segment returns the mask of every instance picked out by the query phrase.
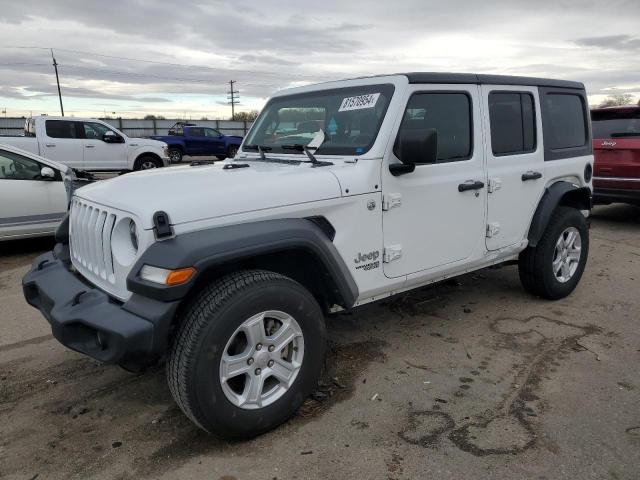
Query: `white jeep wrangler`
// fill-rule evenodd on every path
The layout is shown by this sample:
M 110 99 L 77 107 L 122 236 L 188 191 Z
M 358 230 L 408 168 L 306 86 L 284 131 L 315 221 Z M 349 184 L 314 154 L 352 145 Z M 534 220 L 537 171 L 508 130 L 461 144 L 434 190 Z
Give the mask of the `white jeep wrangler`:
M 563 298 L 575 289 L 587 262 L 589 239 L 585 214 L 591 207 L 592 146 L 585 87 L 579 83 L 530 78 L 466 74 L 410 73 L 333 82 L 283 91 L 270 99 L 233 160 L 135 173 L 84 187 L 76 192 L 67 221 L 59 228 L 55 250 L 39 257 L 23 280 L 25 299 L 45 315 L 58 341 L 91 357 L 131 369 L 143 367 L 167 355 L 167 377 L 173 396 L 186 415 L 201 428 L 224 437 L 249 437 L 271 429 L 291 417 L 315 386 L 323 364 L 325 345 L 324 314 L 347 309 L 498 263 L 518 260 L 521 282 L 530 293 L 550 299 Z

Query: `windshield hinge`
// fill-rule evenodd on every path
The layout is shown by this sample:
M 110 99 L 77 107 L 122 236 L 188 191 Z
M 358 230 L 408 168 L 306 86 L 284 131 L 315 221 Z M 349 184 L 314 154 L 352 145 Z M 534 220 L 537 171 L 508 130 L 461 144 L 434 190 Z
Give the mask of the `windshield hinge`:
M 389 263 L 402 257 L 402 245 L 398 244 L 394 245 L 386 246 L 385 245 L 383 253 L 383 263 Z

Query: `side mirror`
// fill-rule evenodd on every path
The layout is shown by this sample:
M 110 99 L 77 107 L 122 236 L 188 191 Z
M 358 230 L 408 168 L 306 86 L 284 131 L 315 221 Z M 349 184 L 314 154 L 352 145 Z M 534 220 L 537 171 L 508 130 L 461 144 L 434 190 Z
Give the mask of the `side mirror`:
M 41 168 L 40 175 L 43 179 L 54 179 L 55 177 L 55 171 L 51 168 L 46 166 Z
M 396 176 L 401 174 L 413 172 L 416 164 L 429 164 L 437 162 L 438 147 L 437 136 L 437 130 L 433 129 L 424 130 L 420 129 L 408 129 L 401 132 L 394 148 L 395 155 L 399 158 L 402 164 L 390 164 L 390 172 Z
M 438 150 L 437 130 L 433 129 L 407 129 L 401 132 L 396 146 L 395 153 L 403 164 L 425 164 L 436 163 Z
M 121 143 L 121 137 L 120 137 L 113 132 L 112 131 L 109 131 L 105 132 L 102 138 L 102 140 L 106 143 Z

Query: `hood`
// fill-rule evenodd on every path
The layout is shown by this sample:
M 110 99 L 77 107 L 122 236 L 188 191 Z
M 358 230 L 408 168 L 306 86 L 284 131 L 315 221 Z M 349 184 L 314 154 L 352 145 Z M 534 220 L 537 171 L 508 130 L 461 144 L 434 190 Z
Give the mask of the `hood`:
M 152 138 L 147 138 L 137 137 L 135 138 L 129 137 L 130 142 L 135 143 L 140 147 L 146 146 L 149 147 L 153 147 L 161 149 L 167 145 L 164 141 L 156 140 Z
M 201 166 L 185 166 L 139 171 L 88 185 L 75 193 L 78 197 L 137 215 L 142 220 L 144 229 L 152 228 L 152 216 L 157 211 L 166 211 L 173 225 L 211 218 L 339 197 L 341 193 L 340 185 L 336 177 L 330 170 L 323 168 L 312 168 L 310 164 L 291 165 L 271 163 L 251 162 L 247 168 L 223 169 L 224 163 Z

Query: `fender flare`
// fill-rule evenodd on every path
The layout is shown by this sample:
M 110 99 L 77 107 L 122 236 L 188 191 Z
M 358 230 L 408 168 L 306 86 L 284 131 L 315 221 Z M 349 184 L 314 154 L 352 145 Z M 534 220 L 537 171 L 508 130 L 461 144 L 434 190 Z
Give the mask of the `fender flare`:
M 229 263 L 267 254 L 274 254 L 294 250 L 303 250 L 311 255 L 322 264 L 333 281 L 343 303 L 347 307 L 353 306 L 358 296 L 358 288 L 346 265 L 331 240 L 319 225 L 312 220 L 303 218 L 289 218 L 254 222 L 218 227 L 177 235 L 169 239 L 156 242 L 145 251 L 133 267 L 127 279 L 127 287 L 132 292 L 164 301 L 173 301 L 184 298 L 197 281 L 199 276 L 212 269 Z M 145 264 L 162 268 L 171 269 L 194 267 L 198 273 L 186 284 L 170 287 L 160 285 L 141 279 L 138 273 Z
M 566 181 L 559 181 L 546 188 L 533 216 L 528 233 L 528 246 L 532 247 L 536 247 L 544 232 L 556 208 L 563 203 L 563 199 L 567 199 L 570 195 L 571 201 L 566 204 L 585 210 L 591 210 L 591 190 L 587 187 L 581 187 Z

